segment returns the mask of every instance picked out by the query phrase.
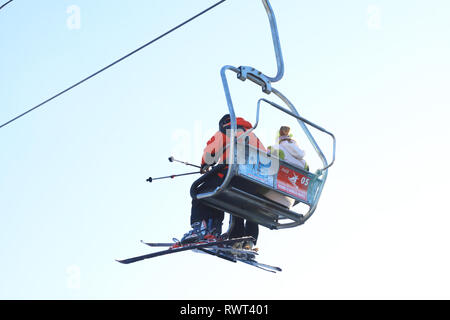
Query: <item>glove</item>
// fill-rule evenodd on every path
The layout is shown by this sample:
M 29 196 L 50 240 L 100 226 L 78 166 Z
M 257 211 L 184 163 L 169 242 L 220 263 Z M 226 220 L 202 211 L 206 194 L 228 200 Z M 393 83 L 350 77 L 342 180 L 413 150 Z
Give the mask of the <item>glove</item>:
M 200 173 L 203 174 L 204 174 L 208 172 L 210 168 L 210 165 L 206 164 L 202 164 L 201 166 Z

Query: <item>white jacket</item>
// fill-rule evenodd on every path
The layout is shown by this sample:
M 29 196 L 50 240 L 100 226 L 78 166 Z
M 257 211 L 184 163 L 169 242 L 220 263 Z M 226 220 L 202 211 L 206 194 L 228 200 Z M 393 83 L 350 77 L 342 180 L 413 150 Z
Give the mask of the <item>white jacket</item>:
M 280 142 L 281 143 L 273 148 L 283 151 L 284 155 L 284 159 L 283 160 L 299 168 L 304 169 L 307 162 L 304 159 L 305 153 L 298 145 L 296 141 L 292 140 L 288 141 L 287 140 Z M 264 193 L 264 196 L 271 200 L 276 202 L 290 209 L 294 205 L 295 201 L 294 199 L 287 196 L 281 195 L 275 191 L 269 190 Z
M 279 147 L 279 149 L 283 151 L 285 156 L 284 160 L 289 163 L 297 167 L 304 169 L 307 162 L 303 159 L 305 155 L 305 151 L 301 150 L 300 148 L 295 140 L 285 141 L 287 140 L 280 142 Z

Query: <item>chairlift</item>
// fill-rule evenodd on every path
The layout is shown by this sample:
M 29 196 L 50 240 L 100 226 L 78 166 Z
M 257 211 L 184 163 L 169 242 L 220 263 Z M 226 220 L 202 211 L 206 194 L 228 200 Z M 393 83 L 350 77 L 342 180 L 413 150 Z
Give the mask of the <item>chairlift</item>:
M 222 184 L 214 190 L 201 193 L 197 191 L 199 187 L 209 175 L 215 174 L 222 169 L 220 164 L 194 182 L 191 188 L 191 198 L 200 199 L 210 206 L 229 213 L 231 217 L 236 216 L 253 221 L 270 229 L 282 229 L 295 227 L 304 224 L 316 210 L 328 174 L 328 170 L 335 162 L 336 139 L 333 134 L 312 122 L 299 115 L 294 105 L 281 92 L 274 88 L 272 84 L 281 80 L 284 74 L 284 64 L 275 15 L 271 6 L 269 0 L 262 0 L 268 16 L 270 24 L 277 65 L 277 74 L 271 78 L 255 68 L 247 66 L 234 67 L 227 65 L 220 70 L 231 122 L 228 171 Z M 322 163 L 322 168 L 313 173 L 292 165 L 270 154 L 264 153 L 250 145 L 245 144 L 245 137 L 258 126 L 262 102 L 278 110 L 297 120 L 299 125 L 309 140 Z M 254 127 L 238 137 L 237 132 L 237 122 L 226 73 L 231 71 L 235 73 L 241 81 L 249 80 L 262 88 L 263 92 L 268 95 L 273 93 L 285 104 L 287 108 L 267 99 L 261 99 L 257 102 L 256 121 Z M 308 126 L 312 127 L 330 136 L 333 142 L 332 160 L 330 164 L 311 133 Z M 306 213 L 295 212 L 290 208 L 265 196 L 269 192 L 284 197 L 295 199 L 295 205 L 302 203 L 308 208 Z

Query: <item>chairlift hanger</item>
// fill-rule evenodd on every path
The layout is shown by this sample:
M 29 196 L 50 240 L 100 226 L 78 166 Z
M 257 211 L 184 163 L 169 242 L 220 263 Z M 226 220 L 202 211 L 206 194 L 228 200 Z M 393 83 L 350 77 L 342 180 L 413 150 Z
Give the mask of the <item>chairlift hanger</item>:
M 286 96 L 272 86 L 272 84 L 281 80 L 284 74 L 284 63 L 275 15 L 269 0 L 262 0 L 268 16 L 271 30 L 277 66 L 277 72 L 274 77 L 270 77 L 253 67 L 247 66 L 234 67 L 229 65 L 224 66 L 220 71 L 231 121 L 229 152 L 231 157 L 228 172 L 221 186 L 212 191 L 196 194 L 196 188 L 204 181 L 205 175 L 197 180 L 191 188 L 191 196 L 198 199 L 202 199 L 211 206 L 238 216 L 254 221 L 271 229 L 280 229 L 294 227 L 302 224 L 309 219 L 316 209 L 321 194 L 328 175 L 328 169 L 334 164 L 335 158 L 336 140 L 333 134 L 301 116 L 295 107 Z M 259 122 L 260 104 L 264 102 L 273 107 L 296 119 L 321 160 L 323 167 L 314 173 L 307 172 L 273 157 L 256 155 L 260 164 L 278 160 L 279 164 L 278 171 L 281 167 L 297 176 L 308 181 L 308 185 L 304 195 L 298 195 L 281 188 L 279 183 L 280 175 L 279 171 L 271 175 L 264 182 L 255 178 L 256 172 L 249 174 L 251 164 L 247 161 L 243 164 L 238 162 L 237 133 L 237 121 L 226 73 L 230 71 L 236 73 L 238 79 L 244 81 L 248 80 L 260 86 L 263 92 L 268 95 L 272 93 L 280 99 L 288 108 L 283 107 L 267 99 L 259 99 L 257 106 L 257 120 L 252 131 L 256 128 Z M 307 205 L 310 209 L 304 214 L 300 214 L 268 199 L 261 195 L 261 190 L 270 190 L 282 195 L 288 196 Z M 327 159 L 308 128 L 308 125 L 330 136 L 333 141 L 332 163 L 328 163 Z M 240 136 L 239 140 L 250 133 Z M 259 151 L 253 150 L 253 155 Z

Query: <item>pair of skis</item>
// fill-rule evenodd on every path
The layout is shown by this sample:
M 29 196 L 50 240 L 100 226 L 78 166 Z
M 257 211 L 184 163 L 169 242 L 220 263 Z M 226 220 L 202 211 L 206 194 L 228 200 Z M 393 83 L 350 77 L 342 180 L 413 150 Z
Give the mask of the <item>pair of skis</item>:
M 175 253 L 191 250 L 204 253 L 218 257 L 235 263 L 239 261 L 266 271 L 274 273 L 281 271 L 281 268 L 257 262 L 255 259 L 257 252 L 252 250 L 234 249 L 232 245 L 240 242 L 253 240 L 251 237 L 243 237 L 234 239 L 206 241 L 184 245 L 180 245 L 175 242 L 171 243 L 152 243 L 140 241 L 144 244 L 151 247 L 169 247 L 168 249 L 130 258 L 117 261 L 123 264 L 129 264 L 144 260 Z

